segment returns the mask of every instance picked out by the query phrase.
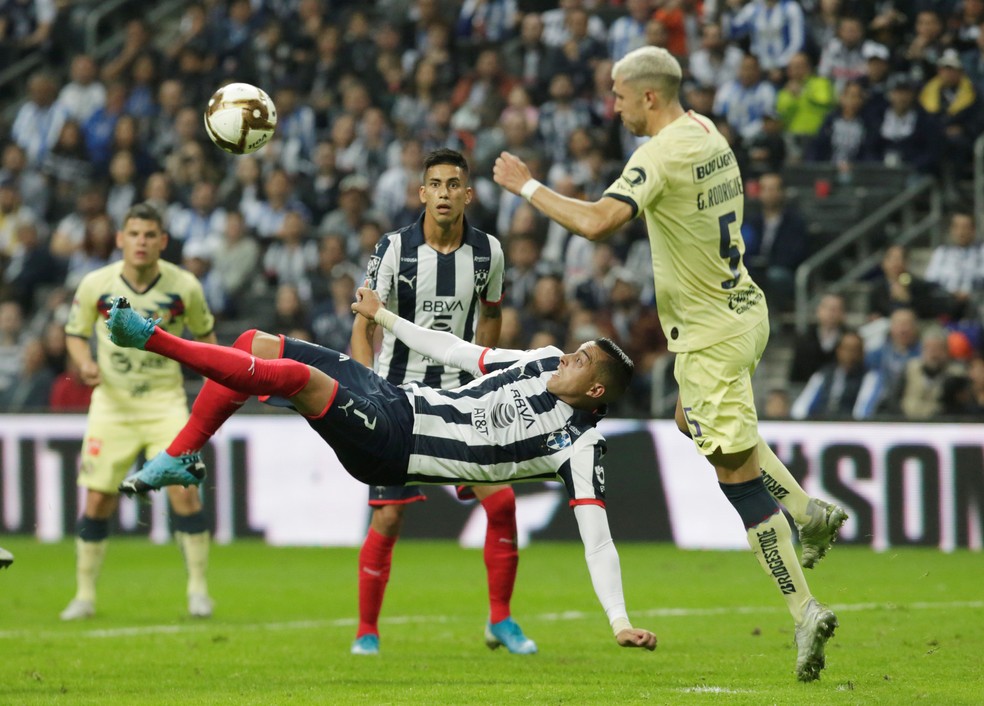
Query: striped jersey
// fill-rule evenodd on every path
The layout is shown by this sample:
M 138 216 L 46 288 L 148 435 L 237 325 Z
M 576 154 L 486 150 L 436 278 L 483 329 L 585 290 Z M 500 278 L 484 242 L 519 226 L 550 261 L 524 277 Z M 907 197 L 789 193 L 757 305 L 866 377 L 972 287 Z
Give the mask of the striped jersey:
M 503 292 L 504 256 L 498 239 L 465 224 L 462 245 L 452 253 L 439 253 L 424 241 L 422 214 L 415 223 L 382 237 L 367 265 L 366 279 L 388 309 L 423 328 L 451 333 L 467 342 L 474 342 L 480 303 L 499 303 Z M 455 387 L 471 381 L 471 374 L 444 365 L 414 352 L 388 331 L 384 331 L 382 348 L 375 360 L 375 370 L 392 384 L 418 382 L 431 387 Z
M 415 414 L 406 484 L 488 483 L 563 480 L 573 504 L 604 504 L 605 482 L 601 460 L 606 450 L 605 439 L 595 427 L 604 414 L 604 409 L 593 412 L 575 409 L 547 390 L 547 382 L 559 368 L 562 351 L 549 347 L 530 351 L 485 349 L 474 372 L 483 375 L 470 383 L 452 390 L 441 390 L 413 383 L 403 386 L 411 393 Z
M 104 321 L 114 300 L 121 295 L 127 297 L 133 309 L 143 315 L 162 319 L 160 326 L 171 334 L 181 335 L 186 327 L 199 339 L 213 331 L 214 319 L 206 303 L 201 284 L 192 274 L 169 262 L 159 261 L 159 277 L 143 292 L 135 291 L 123 277 L 123 261 L 118 261 L 89 273 L 79 282 L 65 328 L 66 335 L 89 339 L 95 330 L 97 345 L 96 357 L 102 381 L 93 391 L 90 413 L 103 415 L 103 419 L 144 421 L 166 415 L 176 406 L 183 409 L 187 404 L 180 365 L 175 361 L 142 349 L 118 347 L 111 342 Z

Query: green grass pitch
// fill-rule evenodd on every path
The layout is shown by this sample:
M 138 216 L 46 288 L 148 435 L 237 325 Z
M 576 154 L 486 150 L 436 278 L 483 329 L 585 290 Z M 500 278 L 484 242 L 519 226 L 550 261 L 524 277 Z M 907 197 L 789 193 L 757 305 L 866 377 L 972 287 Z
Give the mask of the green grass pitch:
M 0 543 L 17 555 L 15 565 L 0 574 L 0 704 L 679 704 L 984 704 L 984 560 L 980 554 L 911 549 L 876 553 L 862 548 L 838 547 L 808 576 L 815 594 L 837 610 L 841 626 L 827 648 L 827 669 L 818 683 L 800 684 L 795 679 L 792 625 L 782 601 L 748 552 L 686 552 L 667 545 L 627 544 L 620 546 L 626 597 L 634 624 L 654 630 L 661 640 L 655 653 L 618 648 L 592 591 L 579 544 L 539 543 L 522 552 L 513 617 L 539 644 L 540 654 L 526 657 L 486 649 L 481 638 L 487 601 L 481 552 L 463 550 L 448 542 L 399 542 L 381 624 L 382 656 L 350 656 L 356 605 L 356 549 L 274 548 L 248 541 L 213 548 L 209 584 L 217 605 L 212 621 L 195 621 L 185 616 L 183 566 L 177 548 L 128 539 L 112 540 L 102 576 L 97 617 L 81 624 L 61 624 L 56 616 L 74 591 L 72 543 L 47 545 L 8 535 Z

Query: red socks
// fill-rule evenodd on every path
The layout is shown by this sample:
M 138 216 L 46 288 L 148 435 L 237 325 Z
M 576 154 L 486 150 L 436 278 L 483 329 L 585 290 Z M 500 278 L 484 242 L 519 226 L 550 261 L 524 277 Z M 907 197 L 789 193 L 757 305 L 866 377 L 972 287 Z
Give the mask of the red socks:
M 359 555 L 359 623 L 356 638 L 369 634 L 378 635 L 378 620 L 391 567 L 393 549 L 398 537 L 388 537 L 377 532 L 370 527 Z
M 490 605 L 490 622 L 496 623 L 510 616 L 510 603 L 517 573 L 518 561 L 515 495 L 512 488 L 508 487 L 495 493 L 481 501 L 487 515 L 487 530 L 484 551 L 484 557 L 487 570 Z
M 184 453 L 201 449 L 225 421 L 248 399 L 249 395 L 237 392 L 207 379 L 195 400 L 188 421 L 166 450 L 169 455 L 178 456 Z M 251 354 L 253 340 L 257 329 L 251 329 L 240 335 L 232 346 Z
M 310 369 L 305 364 L 289 359 L 264 360 L 238 349 L 186 340 L 168 333 L 158 326 L 147 341 L 144 349 L 175 360 L 210 379 L 241 394 L 278 396 L 289 398 L 301 391 L 310 379 Z

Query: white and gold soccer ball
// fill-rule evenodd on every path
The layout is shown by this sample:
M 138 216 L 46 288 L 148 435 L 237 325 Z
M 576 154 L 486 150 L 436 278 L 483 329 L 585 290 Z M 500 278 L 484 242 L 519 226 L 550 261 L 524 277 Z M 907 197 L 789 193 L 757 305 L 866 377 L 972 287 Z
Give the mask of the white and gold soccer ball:
M 238 155 L 255 152 L 268 142 L 274 134 L 277 122 L 277 113 L 275 105 L 267 93 L 258 87 L 247 83 L 230 83 L 217 90 L 209 100 L 204 116 L 205 129 L 212 141 L 223 150 Z

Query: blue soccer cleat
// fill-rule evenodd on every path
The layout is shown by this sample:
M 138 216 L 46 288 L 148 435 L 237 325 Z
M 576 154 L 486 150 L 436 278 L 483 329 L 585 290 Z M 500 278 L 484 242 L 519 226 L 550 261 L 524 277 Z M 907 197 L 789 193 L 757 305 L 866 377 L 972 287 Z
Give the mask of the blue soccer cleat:
M 124 297 L 118 297 L 109 312 L 106 323 L 110 333 L 110 340 L 115 344 L 122 347 L 143 349 L 154 330 L 161 319 L 152 319 L 142 317 L 130 307 L 128 300 Z
M 118 488 L 119 492 L 131 496 L 137 494 L 142 495 L 151 490 L 156 490 L 166 486 L 179 485 L 186 487 L 190 485 L 199 485 L 206 476 L 205 466 L 199 453 L 191 453 L 175 457 L 162 450 L 137 472 L 123 481 Z
M 524 635 L 520 626 L 510 617 L 496 623 L 487 623 L 485 630 L 485 643 L 491 649 L 496 649 L 503 644 L 511 654 L 533 654 L 537 653 L 536 643 Z
M 356 638 L 351 647 L 350 652 L 354 655 L 378 655 L 380 650 L 379 647 L 379 639 L 377 635 L 373 634 L 366 634 Z

